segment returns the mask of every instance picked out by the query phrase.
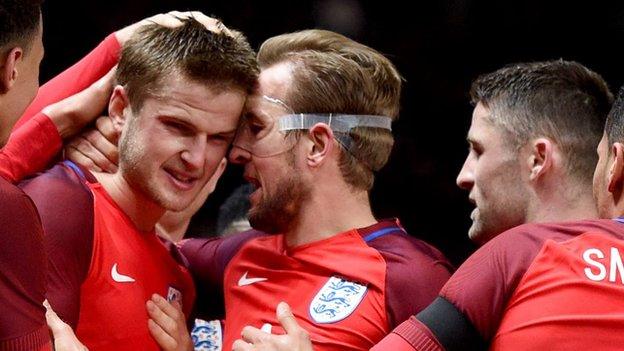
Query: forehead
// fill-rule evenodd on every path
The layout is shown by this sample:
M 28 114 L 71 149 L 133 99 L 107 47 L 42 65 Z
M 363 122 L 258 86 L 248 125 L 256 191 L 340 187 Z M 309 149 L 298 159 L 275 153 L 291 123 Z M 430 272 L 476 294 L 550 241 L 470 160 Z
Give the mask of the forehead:
M 249 97 L 246 104 L 246 110 L 260 114 L 269 114 L 273 110 L 282 110 L 285 108 L 277 103 L 272 103 L 264 97 L 285 101 L 292 82 L 292 65 L 289 63 L 280 63 L 261 70 L 257 87 Z
M 467 138 L 470 140 L 495 139 L 502 139 L 504 133 L 502 129 L 494 124 L 491 119 L 491 111 L 481 103 L 478 103 L 473 111 L 471 123 Z
M 246 95 L 242 90 L 230 88 L 220 89 L 214 89 L 208 84 L 196 82 L 179 75 L 171 75 L 164 77 L 159 91 L 146 99 L 140 112 L 179 119 L 203 129 L 218 132 L 228 131 L 235 128 L 242 111 Z

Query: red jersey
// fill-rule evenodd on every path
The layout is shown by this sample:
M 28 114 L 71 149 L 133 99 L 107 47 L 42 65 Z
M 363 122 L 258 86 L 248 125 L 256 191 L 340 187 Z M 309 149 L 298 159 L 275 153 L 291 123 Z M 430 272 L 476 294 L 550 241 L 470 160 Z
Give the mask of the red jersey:
M 349 230 L 326 239 L 291 248 L 285 247 L 283 235 L 265 235 L 255 232 L 218 240 L 192 239 L 183 244 L 182 251 L 188 259 L 199 288 L 200 303 L 216 305 L 217 301 L 206 293 L 206 285 L 221 278 L 222 289 L 225 293 L 225 321 L 223 350 L 231 350 L 233 341 L 239 338 L 243 326 L 250 325 L 260 328 L 269 326 L 274 334 L 284 333 L 275 317 L 275 308 L 281 300 L 289 303 L 298 322 L 309 332 L 316 350 L 367 350 L 382 338 L 402 319 L 427 305 L 435 296 L 450 274 L 450 266 L 438 251 L 419 240 L 409 237 L 395 221 L 383 221 L 367 228 Z M 223 268 L 223 274 L 214 274 Z M 213 318 L 220 315 L 208 315 Z M 214 311 L 214 306 L 208 309 Z
M 148 317 L 145 303 L 155 293 L 181 302 L 187 317 L 190 313 L 195 295 L 192 279 L 176 252 L 170 253 L 171 245 L 167 248 L 154 231 L 141 232 L 109 196 L 101 185 L 87 172 L 67 161 L 24 184 L 25 191 L 31 195 L 41 214 L 45 235 L 46 248 L 50 259 L 48 274 L 48 300 L 59 316 L 74 326 L 78 337 L 90 350 L 160 350 L 149 333 L 147 326 Z
M 620 301 L 624 298 L 624 225 L 613 220 L 595 220 L 563 223 L 524 225 L 503 233 L 481 248 L 462 265 L 441 291 L 439 298 L 415 318 L 405 323 L 375 349 L 384 350 L 391 347 L 395 350 L 439 350 L 482 349 L 488 347 L 493 350 L 620 350 L 624 341 L 624 308 Z

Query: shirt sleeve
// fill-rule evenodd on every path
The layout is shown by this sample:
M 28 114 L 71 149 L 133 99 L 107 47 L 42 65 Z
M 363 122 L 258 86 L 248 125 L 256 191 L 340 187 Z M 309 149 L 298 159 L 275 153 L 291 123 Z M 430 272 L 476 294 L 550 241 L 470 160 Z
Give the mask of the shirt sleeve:
M 49 105 L 62 100 L 83 90 L 105 75 L 113 66 L 117 64 L 121 47 L 114 33 L 112 33 L 103 40 L 97 47 L 78 62 L 49 81 L 40 87 L 36 97 L 26 110 L 14 127 L 14 131 L 18 129 L 30 119 L 37 115 L 42 109 Z
M 62 141 L 55 125 L 41 110 L 47 106 L 77 93 L 83 90 L 107 73 L 118 61 L 120 46 L 113 32 L 89 54 L 80 61 L 48 82 L 40 88 L 35 99 L 26 110 L 16 125 L 6 145 L 0 151 L 0 175 L 9 181 L 15 183 L 27 176 L 42 171 L 59 151 L 62 146 Z
M 251 230 L 221 238 L 201 239 L 191 239 L 183 240 L 180 244 L 180 248 L 182 253 L 188 262 L 188 266 L 195 281 L 198 298 L 196 302 L 196 309 L 197 317 L 206 320 L 221 319 L 225 317 L 223 286 L 224 273 L 227 265 L 243 244 L 252 239 L 265 234 L 255 230 Z
M 453 270 L 452 266 L 440 252 L 422 241 L 404 234 L 384 235 L 368 244 L 379 250 L 385 261 L 387 269 L 386 282 L 386 306 L 390 328 L 394 328 L 400 323 L 424 309 L 436 298 L 440 290 L 450 277 Z
M 80 289 L 82 282 L 86 279 L 91 262 L 94 230 L 94 214 L 92 194 L 82 178 L 65 164 L 61 163 L 41 175 L 20 184 L 22 188 L 33 200 L 41 217 L 44 234 L 44 246 L 48 256 L 47 285 L 47 297 L 50 304 L 60 317 L 73 328 L 77 326 L 80 309 Z
M 2 242 L 0 246 L 0 303 L 2 313 L 0 313 L 0 351 L 11 350 L 39 350 L 48 345 L 50 340 L 45 319 L 45 310 L 43 303 L 45 296 L 45 256 L 41 223 L 32 201 L 21 191 L 16 187 L 0 179 L 0 200 L 2 208 L 0 215 L 0 234 Z
M 16 183 L 28 176 L 44 170 L 50 162 L 59 151 L 62 145 L 62 141 L 55 126 L 49 118 L 41 112 L 26 123 L 20 128 L 12 133 L 5 147 L 0 150 L 0 176 L 13 183 Z
M 532 226 L 521 226 L 501 234 L 479 249 L 463 263 L 442 289 L 438 298 L 415 317 L 421 324 L 411 326 L 404 324 L 402 329 L 397 328 L 392 332 L 404 338 L 415 347 L 430 338 L 441 344 L 446 351 L 470 349 L 479 350 L 487 348 L 499 325 L 507 302 L 524 274 L 537 254 L 544 241 L 537 235 L 531 235 Z

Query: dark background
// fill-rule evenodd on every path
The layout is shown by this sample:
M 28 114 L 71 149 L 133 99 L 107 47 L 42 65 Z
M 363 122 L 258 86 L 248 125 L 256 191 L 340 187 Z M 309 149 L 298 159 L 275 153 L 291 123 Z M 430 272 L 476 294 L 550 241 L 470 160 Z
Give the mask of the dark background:
M 366 1 L 351 0 L 295 1 L 288 2 L 241 0 L 217 1 L 165 0 L 105 1 L 48 1 L 44 5 L 44 42 L 46 49 L 41 78 L 44 82 L 83 56 L 112 31 L 151 15 L 172 10 L 197 10 L 220 17 L 226 25 L 244 31 L 255 49 L 265 39 L 276 34 L 308 28 L 322 28 L 337 31 L 374 48 L 391 58 L 405 78 L 401 117 L 394 126 L 396 145 L 389 165 L 379 173 L 371 197 L 377 217 L 398 216 L 410 233 L 437 246 L 455 263 L 461 262 L 473 248 L 466 236 L 471 208 L 464 192 L 456 187 L 455 179 L 467 151 L 465 135 L 469 126 L 471 111 L 467 94 L 471 81 L 478 75 L 514 62 L 564 58 L 578 61 L 603 75 L 613 91 L 617 90 L 624 80 L 622 45 L 624 36 L 624 2 L 588 1 L 581 3 L 567 1 L 527 0 L 498 1 L 494 0 Z M 242 182 L 239 169 L 230 166 L 217 189 L 193 222 L 192 232 L 210 232 L 218 206 L 229 193 Z

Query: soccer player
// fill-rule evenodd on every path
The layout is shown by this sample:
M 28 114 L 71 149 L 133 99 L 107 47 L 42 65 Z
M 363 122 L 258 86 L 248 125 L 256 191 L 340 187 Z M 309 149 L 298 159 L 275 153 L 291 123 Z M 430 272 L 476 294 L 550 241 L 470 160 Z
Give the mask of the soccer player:
M 471 90 L 472 102 L 475 106 L 468 136 L 469 152 L 457 179 L 458 186 L 469 191 L 469 200 L 476 205 L 471 217 L 473 222 L 467 235 L 481 246 L 498 234 L 521 224 L 591 218 L 597 218 L 591 190 L 592 175 L 597 159 L 595 149 L 600 140 L 605 120 L 613 99 L 604 79 L 576 62 L 557 61 L 511 65 L 480 77 L 473 82 Z
M 259 85 L 247 102 L 243 121 L 230 154 L 230 160 L 245 167 L 244 177 L 256 188 L 251 197 L 250 223 L 257 230 L 221 239 L 191 239 L 182 243 L 181 251 L 188 260 L 198 287 L 198 314 L 202 319 L 225 318 L 223 349 L 230 350 L 246 324 L 280 333 L 279 325 L 272 308 L 280 301 L 285 300 L 294 306 L 297 320 L 308 328 L 312 339 L 318 350 L 367 350 L 405 316 L 418 311 L 430 302 L 450 274 L 448 262 L 436 249 L 408 235 L 396 220 L 377 220 L 372 213 L 368 197 L 376 172 L 387 162 L 393 142 L 390 124 L 398 116 L 401 78 L 390 61 L 376 51 L 333 32 L 310 30 L 273 37 L 266 41 L 259 50 L 258 59 L 261 66 Z M 179 337 L 188 339 L 188 333 L 180 333 L 184 326 L 178 314 L 159 297 L 147 304 L 151 317 L 162 327 L 154 333 L 164 350 L 174 349 L 174 345 L 190 345 L 188 341 L 172 341 Z M 224 293 L 224 313 L 217 297 Z
M 191 203 L 220 164 L 234 135 L 246 96 L 256 82 L 258 70 L 253 51 L 243 37 L 218 26 L 209 29 L 194 19 L 184 19 L 181 26 L 169 28 L 155 24 L 145 26 L 124 45 L 117 71 L 118 85 L 110 98 L 109 113 L 120 133 L 119 170 L 114 175 L 87 171 L 70 162 L 61 163 L 42 175 L 23 184 L 23 189 L 33 198 L 42 218 L 49 261 L 48 278 L 48 300 L 55 311 L 76 330 L 78 338 L 91 350 L 157 350 L 158 347 L 147 331 L 145 300 L 155 292 L 165 296 L 171 301 L 179 301 L 187 315 L 192 307 L 195 293 L 190 275 L 181 264 L 175 250 L 165 246 L 154 233 L 154 225 L 166 210 L 181 210 Z
M 441 291 L 440 296 L 426 309 L 402 324 L 372 350 L 478 350 L 482 349 L 503 350 L 563 350 L 578 349 L 619 350 L 624 339 L 620 331 L 624 328 L 624 310 L 619 302 L 624 296 L 624 267 L 621 254 L 624 249 L 624 228 L 620 216 L 624 214 L 621 194 L 624 175 L 624 138 L 621 130 L 624 123 L 624 90 L 621 90 L 614 106 L 608 116 L 602 139 L 597 149 L 598 160 L 593 179 L 593 188 L 599 216 L 607 219 L 522 225 L 502 233 L 483 246 L 462 265 Z M 264 335 L 254 329 L 245 338 L 255 346 L 242 342 L 237 350 L 311 350 L 311 346 L 305 339 L 305 331 L 296 325 L 286 306 L 280 305 L 278 312 L 290 335 L 276 337 Z M 587 76 L 570 74 L 569 78 L 584 83 L 579 87 L 595 92 Z M 578 100 L 578 107 L 595 108 L 600 100 L 585 97 Z M 522 79 L 514 81 L 520 92 L 535 85 L 522 84 Z M 570 92 L 578 97 L 584 89 L 577 89 Z M 558 101 L 550 99 L 555 106 Z
M 43 167 L 60 147 L 60 138 L 75 132 L 90 119 L 85 119 L 91 110 L 103 107 L 105 99 L 93 99 L 93 94 L 97 95 L 109 93 L 104 79 L 69 101 L 60 102 L 44 113 L 31 113 L 27 123 L 7 141 L 15 123 L 37 93 L 39 68 L 43 54 L 40 0 L 21 1 L 1 0 L 0 5 L 0 144 L 3 148 L 0 152 L 0 198 L 2 210 L 0 214 L 0 233 L 3 243 L 0 248 L 0 350 L 50 350 L 50 340 L 45 321 L 45 309 L 43 305 L 45 290 L 45 266 L 46 258 L 43 247 L 41 222 L 32 201 L 18 188 L 11 184 L 30 172 L 34 172 Z M 88 101 L 87 111 L 75 113 L 74 107 Z

